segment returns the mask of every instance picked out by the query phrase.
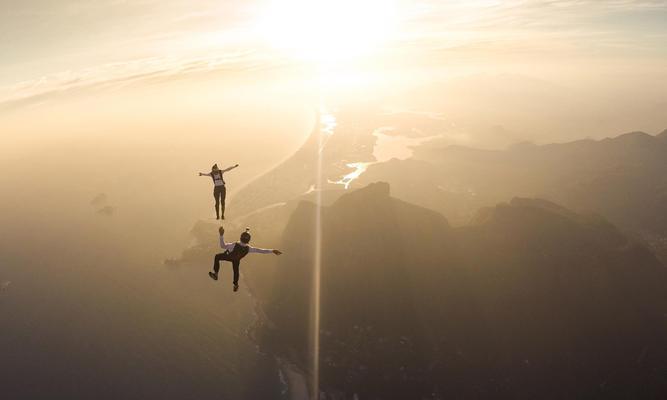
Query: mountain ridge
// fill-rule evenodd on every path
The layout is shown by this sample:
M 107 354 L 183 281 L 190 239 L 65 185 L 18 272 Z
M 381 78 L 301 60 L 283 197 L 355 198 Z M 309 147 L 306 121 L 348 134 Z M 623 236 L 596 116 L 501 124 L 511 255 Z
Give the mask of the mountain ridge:
M 667 370 L 667 324 L 663 316 L 667 308 L 665 269 L 652 253 L 599 216 L 578 214 L 546 200 L 518 198 L 487 210 L 487 219 L 470 226 L 451 228 L 444 217 L 436 218 L 432 210 L 407 203 L 390 196 L 388 183 L 377 183 L 347 194 L 322 210 L 321 317 L 321 386 L 326 395 L 346 397 L 342 393 L 358 393 L 361 397 L 400 398 L 425 396 L 434 393 L 441 397 L 522 394 L 518 397 L 560 398 L 586 394 L 597 396 L 641 390 L 654 394 L 666 389 L 658 376 Z M 308 371 L 310 327 L 316 205 L 301 201 L 288 221 L 283 238 L 284 256 L 279 259 L 273 283 L 260 291 L 260 300 L 273 327 L 262 331 L 260 345 Z M 648 351 L 635 371 L 622 378 L 610 374 Z

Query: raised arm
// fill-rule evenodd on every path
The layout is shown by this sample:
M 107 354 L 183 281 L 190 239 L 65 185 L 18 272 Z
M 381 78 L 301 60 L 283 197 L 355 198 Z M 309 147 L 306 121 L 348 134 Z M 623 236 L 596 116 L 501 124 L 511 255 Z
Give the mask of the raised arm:
M 220 243 L 220 247 L 227 250 L 231 250 L 234 246 L 234 243 L 226 243 L 224 239 L 224 231 L 225 233 L 224 227 L 221 226 L 219 229 L 219 233 L 220 237 L 219 236 Z
M 222 170 L 222 172 L 227 172 L 232 170 L 238 167 L 240 165 L 238 164 L 235 165 Z

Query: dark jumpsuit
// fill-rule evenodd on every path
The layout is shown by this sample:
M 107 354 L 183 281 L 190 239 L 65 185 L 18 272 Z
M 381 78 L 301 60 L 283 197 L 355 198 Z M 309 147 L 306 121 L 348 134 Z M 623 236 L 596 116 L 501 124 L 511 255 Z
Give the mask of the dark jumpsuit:
M 214 259 L 214 263 L 213 268 L 216 275 L 218 274 L 220 267 L 220 261 L 228 261 L 232 262 L 233 270 L 234 275 L 233 280 L 234 285 L 238 285 L 240 261 L 249 253 L 249 247 L 240 245 L 239 243 L 235 243 L 234 247 L 230 253 L 229 249 L 222 253 L 216 254 Z

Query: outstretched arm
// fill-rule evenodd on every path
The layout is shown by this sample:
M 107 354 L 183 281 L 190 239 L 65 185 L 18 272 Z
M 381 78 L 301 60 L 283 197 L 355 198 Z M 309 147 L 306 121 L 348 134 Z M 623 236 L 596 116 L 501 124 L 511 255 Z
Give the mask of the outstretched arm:
M 199 173 L 199 176 L 209 176 L 210 178 L 211 174 L 212 173 Z
M 277 255 L 281 255 L 282 253 L 281 251 L 274 249 L 265 249 L 249 246 L 249 253 L 253 253 L 266 254 L 272 253 Z
M 227 172 L 236 168 L 240 165 L 238 164 L 235 165 L 230 167 L 229 167 L 221 171 L 223 172 Z

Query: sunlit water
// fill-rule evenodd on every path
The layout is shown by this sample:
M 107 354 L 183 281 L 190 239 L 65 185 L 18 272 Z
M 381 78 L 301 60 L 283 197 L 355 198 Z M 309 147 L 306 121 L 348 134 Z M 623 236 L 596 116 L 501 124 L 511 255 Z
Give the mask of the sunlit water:
M 372 135 L 376 137 L 376 142 L 373 151 L 374 162 L 357 162 L 345 164 L 346 166 L 353 169 L 353 171 L 345 175 L 339 180 L 329 182 L 341 185 L 348 189 L 352 183 L 357 179 L 372 165 L 388 161 L 392 159 L 403 160 L 411 158 L 414 152 L 413 148 L 440 136 L 419 137 L 415 138 L 403 136 L 394 136 L 385 134 L 394 130 L 394 127 L 382 127 L 375 130 Z
M 362 175 L 367 169 L 371 165 L 375 162 L 356 162 L 354 163 L 350 163 L 346 164 L 346 166 L 354 169 L 351 173 L 347 174 L 337 181 L 333 181 L 332 183 L 343 185 L 347 190 L 351 183 Z

